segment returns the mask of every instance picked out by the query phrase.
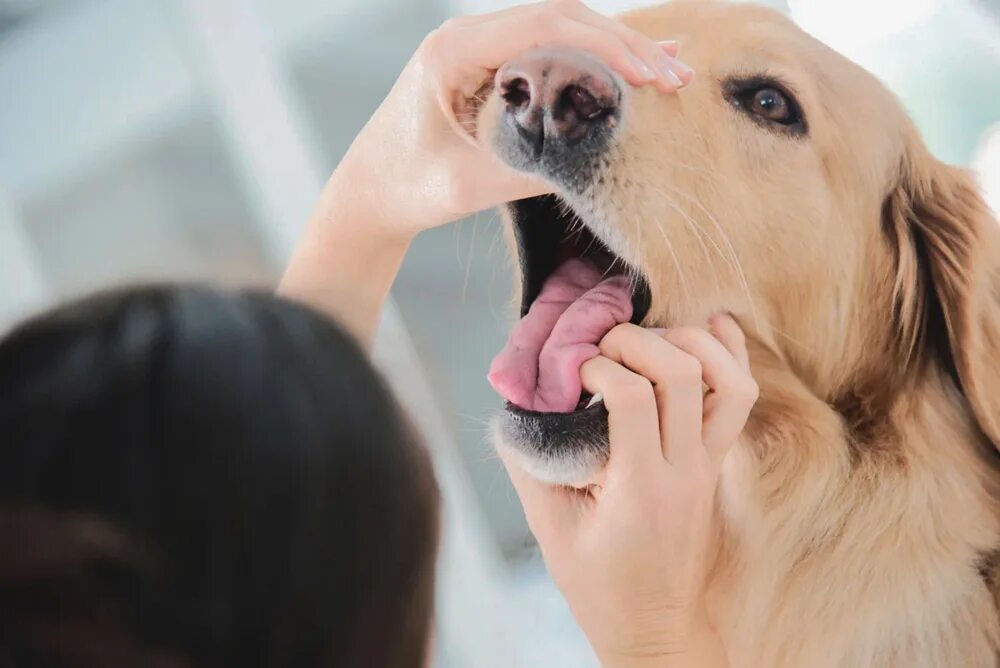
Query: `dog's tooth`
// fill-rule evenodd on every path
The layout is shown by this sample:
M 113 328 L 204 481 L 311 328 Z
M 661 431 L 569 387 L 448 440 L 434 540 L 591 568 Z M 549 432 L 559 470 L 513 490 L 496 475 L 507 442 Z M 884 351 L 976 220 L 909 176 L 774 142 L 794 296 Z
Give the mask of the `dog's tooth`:
M 598 403 L 603 400 L 602 394 L 598 393 L 592 397 L 585 408 L 590 408 Z

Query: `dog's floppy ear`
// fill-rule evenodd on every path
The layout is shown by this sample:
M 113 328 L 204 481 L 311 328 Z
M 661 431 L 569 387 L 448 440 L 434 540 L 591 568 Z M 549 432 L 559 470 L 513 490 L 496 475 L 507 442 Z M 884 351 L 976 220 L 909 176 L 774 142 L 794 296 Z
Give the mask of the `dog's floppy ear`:
M 911 145 L 901 164 L 896 184 L 885 203 L 884 222 L 897 250 L 895 297 L 901 348 L 908 366 L 933 355 L 948 369 L 966 399 L 982 432 L 1000 449 L 1000 227 L 969 172 L 943 164 L 932 157 L 922 145 Z

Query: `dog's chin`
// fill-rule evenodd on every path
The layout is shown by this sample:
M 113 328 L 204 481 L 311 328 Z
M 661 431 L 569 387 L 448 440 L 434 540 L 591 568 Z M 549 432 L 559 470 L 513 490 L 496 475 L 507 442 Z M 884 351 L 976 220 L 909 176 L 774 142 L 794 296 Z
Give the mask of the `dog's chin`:
M 582 487 L 603 469 L 609 459 L 608 414 L 602 402 L 593 406 L 568 413 L 544 413 L 524 410 L 509 404 L 504 412 L 495 417 L 492 427 L 494 441 L 497 447 L 512 453 L 525 471 L 538 480 L 551 484 Z

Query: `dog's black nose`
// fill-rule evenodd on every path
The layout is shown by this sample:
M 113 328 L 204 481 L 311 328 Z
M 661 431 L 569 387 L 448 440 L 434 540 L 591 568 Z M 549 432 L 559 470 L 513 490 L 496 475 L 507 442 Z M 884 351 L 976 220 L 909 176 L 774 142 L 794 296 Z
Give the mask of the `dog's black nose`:
M 599 60 L 587 53 L 561 49 L 541 49 L 522 55 L 503 66 L 496 75 L 497 88 L 505 104 L 506 122 L 519 134 L 523 157 L 538 161 L 546 150 L 563 151 L 597 134 L 605 133 L 616 125 L 622 93 L 611 71 Z

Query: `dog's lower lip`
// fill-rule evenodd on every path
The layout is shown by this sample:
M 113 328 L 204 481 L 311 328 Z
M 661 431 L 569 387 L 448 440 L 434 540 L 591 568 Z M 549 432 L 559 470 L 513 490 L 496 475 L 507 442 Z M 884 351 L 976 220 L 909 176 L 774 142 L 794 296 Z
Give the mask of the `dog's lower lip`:
M 541 419 L 558 417 L 579 416 L 586 414 L 598 414 L 605 410 L 603 400 L 588 406 L 567 413 L 549 412 L 543 412 L 524 409 L 509 401 L 505 401 L 505 408 L 507 412 L 526 418 Z

